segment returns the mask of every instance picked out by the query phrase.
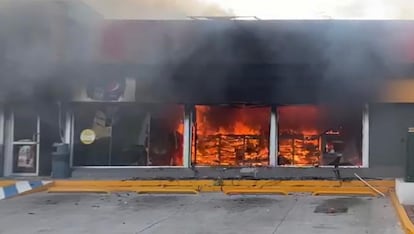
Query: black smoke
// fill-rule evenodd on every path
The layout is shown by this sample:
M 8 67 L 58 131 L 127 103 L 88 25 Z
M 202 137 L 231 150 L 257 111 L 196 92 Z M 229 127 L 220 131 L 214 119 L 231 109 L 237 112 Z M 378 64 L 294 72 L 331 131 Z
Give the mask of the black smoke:
M 403 61 L 398 41 L 402 32 L 413 28 L 414 23 L 409 21 L 262 21 L 200 20 L 163 21 L 147 20 L 110 21 L 92 13 L 82 14 L 80 10 L 62 2 L 55 2 L 51 4 L 21 3 L 1 9 L 0 20 L 0 64 L 1 83 L 0 93 L 3 99 L 30 99 L 37 98 L 41 100 L 70 99 L 70 87 L 82 84 L 86 80 L 133 77 L 146 87 L 138 87 L 137 97 L 147 101 L 193 103 L 237 103 L 280 104 L 339 103 L 351 106 L 371 101 L 378 95 L 377 88 L 383 80 L 410 76 L 412 70 L 410 62 Z M 127 55 L 120 60 L 110 61 L 101 58 L 103 27 L 119 27 L 114 32 L 125 39 L 114 43 L 121 43 Z

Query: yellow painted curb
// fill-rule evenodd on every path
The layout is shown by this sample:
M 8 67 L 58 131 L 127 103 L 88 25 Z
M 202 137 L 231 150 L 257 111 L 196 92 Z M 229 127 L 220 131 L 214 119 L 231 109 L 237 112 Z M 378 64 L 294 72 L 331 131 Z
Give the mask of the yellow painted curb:
M 395 191 L 391 191 L 390 194 L 390 198 L 398 215 L 400 221 L 402 225 L 405 232 L 405 233 L 410 234 L 414 234 L 414 226 L 407 214 L 404 208 L 400 203 L 396 194 Z
M 333 192 L 342 191 L 349 194 L 354 193 L 355 195 L 372 193 L 372 190 L 360 181 L 345 181 L 317 180 L 132 180 L 122 181 L 110 180 L 106 181 L 102 180 L 56 180 L 49 191 L 54 192 L 77 192 L 75 191 L 84 192 L 104 191 L 107 192 L 132 192 L 141 191 L 147 189 L 160 191 L 163 190 L 182 190 L 202 192 L 219 192 L 235 190 L 248 192 L 265 193 L 269 191 L 273 192 L 278 191 L 284 194 L 295 193 Z M 368 182 L 381 192 L 386 193 L 395 186 L 395 182 L 388 180 L 372 180 Z
M 204 186 L 251 186 L 255 187 L 278 186 L 283 186 L 300 187 L 307 186 L 311 187 L 320 186 L 324 187 L 327 186 L 333 186 L 366 187 L 366 185 L 359 180 L 347 181 L 325 180 L 123 180 L 125 181 L 117 180 L 55 180 L 55 186 L 105 186 L 109 187 L 114 186 Z M 369 180 L 368 182 L 375 187 L 395 187 L 395 180 Z
M 223 193 L 227 195 L 243 195 L 247 194 L 252 195 L 287 195 L 289 194 L 285 191 L 280 190 L 276 189 L 277 190 L 273 189 L 263 188 L 261 189 L 233 189 L 223 190 Z
M 15 184 L 16 181 L 12 180 L 0 180 L 0 187 L 3 187 Z

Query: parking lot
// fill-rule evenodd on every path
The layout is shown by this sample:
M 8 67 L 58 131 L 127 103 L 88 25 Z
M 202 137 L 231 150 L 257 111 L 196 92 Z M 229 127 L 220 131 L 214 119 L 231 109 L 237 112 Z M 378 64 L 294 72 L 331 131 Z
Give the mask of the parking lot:
M 371 233 L 396 234 L 403 233 L 394 210 L 388 198 L 348 197 L 319 197 L 304 195 L 278 196 L 227 196 L 217 193 L 208 193 L 197 195 L 138 195 L 134 193 L 93 194 L 66 194 L 38 193 L 0 201 L 0 233 L 11 234 L 34 233 L 117 233 L 121 234 L 134 233 L 265 233 L 311 234 L 316 233 L 320 234 L 327 233 L 346 234 Z

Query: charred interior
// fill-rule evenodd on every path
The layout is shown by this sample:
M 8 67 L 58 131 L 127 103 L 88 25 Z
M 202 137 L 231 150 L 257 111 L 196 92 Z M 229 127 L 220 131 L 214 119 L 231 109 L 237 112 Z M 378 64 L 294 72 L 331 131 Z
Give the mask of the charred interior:
M 272 111 L 270 106 L 236 105 L 195 105 L 192 129 L 191 150 L 192 166 L 270 166 L 270 145 L 274 144 L 277 148 L 277 161 L 279 166 L 320 166 L 327 165 L 362 166 L 362 108 L 357 110 L 351 109 L 312 105 L 297 105 L 279 106 L 273 114 L 277 116 L 276 125 L 277 133 L 276 142 L 270 142 L 270 133 Z M 88 103 L 75 106 L 75 127 L 74 166 L 183 166 L 184 148 L 184 107 L 179 105 L 154 105 L 142 106 L 131 104 L 107 104 Z M 90 129 L 96 133 L 96 139 L 91 145 L 81 142 L 79 137 L 84 129 Z
M 194 128 L 193 151 L 193 165 L 210 166 L 216 165 L 225 166 L 264 166 L 269 164 L 269 140 L 270 118 L 270 107 L 239 107 L 217 106 L 207 106 L 197 105 L 195 109 L 196 120 Z
M 74 166 L 183 166 L 183 107 L 178 105 L 160 105 L 146 106 L 130 104 L 119 105 L 115 104 L 111 105 L 106 104 L 86 103 L 75 107 L 74 162 Z M 91 129 L 95 134 L 95 138 L 94 143 L 86 144 L 80 140 L 80 135 L 84 129 Z
M 294 106 L 282 106 L 277 109 L 278 115 L 278 165 L 309 166 L 332 165 L 355 166 L 362 166 L 362 110 L 358 113 L 335 112 L 336 108 L 330 108 L 321 106 L 307 105 L 298 105 Z
M 143 171 L 149 177 L 172 176 L 207 177 L 216 175 L 217 171 L 207 169 L 189 170 L 193 167 L 231 167 L 226 176 L 230 177 L 242 175 L 236 167 L 310 167 L 336 166 L 367 167 L 375 167 L 375 173 L 392 162 L 397 173 L 404 164 L 404 129 L 412 126 L 412 109 L 401 104 L 414 102 L 413 88 L 412 23 L 388 21 L 294 21 L 190 20 L 165 21 L 157 20 L 113 20 L 103 18 L 98 14 L 89 20 L 69 13 L 59 6 L 55 6 L 62 14 L 56 14 L 52 11 L 39 15 L 37 10 L 26 15 L 26 6 L 19 12 L 9 12 L 2 22 L 16 22 L 16 27 L 1 27 L 0 50 L 5 52 L 1 83 L 0 127 L 4 129 L 3 143 L 4 175 L 27 172 L 26 167 L 35 175 L 50 175 L 55 141 L 67 145 L 69 167 L 145 167 Z M 262 177 L 286 177 L 301 170 L 279 168 L 274 170 L 258 170 Z M 43 107 L 40 113 L 20 112 L 18 105 L 31 107 L 34 103 Z M 301 174 L 322 173 L 322 177 L 331 176 L 331 169 L 312 169 Z M 179 167 L 188 169 L 172 174 L 175 169 L 159 169 L 150 174 L 149 167 Z M 395 110 L 384 104 L 395 104 L 396 115 L 387 115 Z M 17 132 L 31 130 L 21 138 Z M 398 161 L 388 155 L 401 155 Z M 23 20 L 19 16 L 28 16 L 30 20 Z M 36 158 L 32 163 L 23 162 Z

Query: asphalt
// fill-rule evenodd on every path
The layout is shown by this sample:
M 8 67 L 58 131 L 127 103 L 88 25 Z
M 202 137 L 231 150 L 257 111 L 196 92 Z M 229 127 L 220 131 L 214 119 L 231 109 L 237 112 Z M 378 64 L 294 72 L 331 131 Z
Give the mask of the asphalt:
M 117 193 L 109 195 L 95 194 L 60 194 L 38 193 L 0 201 L 0 234 L 60 233 L 64 234 L 91 233 L 110 233 L 123 234 L 146 233 L 178 233 L 182 234 L 229 233 L 302 234 L 323 234 L 327 233 L 344 234 L 364 234 L 369 233 L 396 234 L 403 233 L 394 210 L 388 198 L 346 197 L 317 197 L 305 195 L 279 196 L 226 196 L 218 193 L 194 195 L 137 195 L 133 193 Z

